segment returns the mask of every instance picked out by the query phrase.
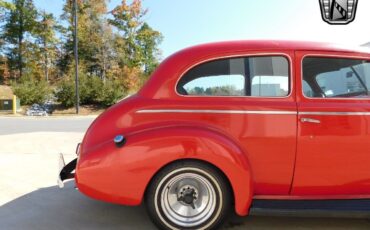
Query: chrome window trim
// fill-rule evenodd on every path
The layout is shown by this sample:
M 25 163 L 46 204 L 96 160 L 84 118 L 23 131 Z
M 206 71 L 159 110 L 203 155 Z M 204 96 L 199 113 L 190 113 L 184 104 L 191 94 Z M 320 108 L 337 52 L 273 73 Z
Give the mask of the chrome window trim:
M 231 98 L 244 98 L 249 99 L 247 98 L 259 99 L 257 98 L 266 99 L 283 99 L 290 98 L 292 95 L 295 77 L 294 79 L 293 75 L 293 62 L 291 56 L 287 53 L 276 52 L 266 53 L 258 53 L 258 51 L 251 51 L 247 53 L 231 55 L 215 57 L 216 58 L 210 58 L 197 62 L 186 69 L 182 72 L 178 78 L 174 87 L 174 91 L 177 96 L 185 98 L 226 98 L 224 99 Z M 260 57 L 264 57 L 268 56 L 279 56 L 287 58 L 289 71 L 289 77 L 288 75 L 289 83 L 289 94 L 285 96 L 281 97 L 273 97 L 251 96 L 211 96 L 189 95 L 182 95 L 177 92 L 177 86 L 181 78 L 189 71 L 195 67 L 199 65 L 203 64 L 207 62 L 225 59 L 234 58 L 241 58 Z
M 328 116 L 369 116 L 370 114 L 370 112 L 300 112 L 297 114 L 302 115 L 311 115 Z
M 309 53 L 302 56 L 301 63 L 301 75 L 300 79 L 301 83 L 301 90 L 300 90 L 303 97 L 304 98 L 310 100 L 343 100 L 347 101 L 356 100 L 360 100 L 365 101 L 370 100 L 370 97 L 366 98 L 357 98 L 351 97 L 347 98 L 341 97 L 324 97 L 326 98 L 318 97 L 310 97 L 306 96 L 303 90 L 303 60 L 307 57 L 321 57 L 326 58 L 324 57 L 330 58 L 334 58 L 351 59 L 355 59 L 366 60 L 370 62 L 370 56 L 364 56 L 363 54 L 358 56 L 350 55 L 329 54 L 327 54 Z

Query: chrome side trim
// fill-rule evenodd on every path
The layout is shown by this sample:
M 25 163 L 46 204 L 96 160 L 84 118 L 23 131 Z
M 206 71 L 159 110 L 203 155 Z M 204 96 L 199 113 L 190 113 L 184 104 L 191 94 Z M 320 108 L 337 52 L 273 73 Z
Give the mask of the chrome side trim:
M 220 114 L 259 114 L 278 115 L 297 115 L 297 111 L 262 111 L 242 110 L 203 110 L 183 109 L 147 109 L 145 110 L 139 110 L 135 112 L 138 113 L 187 113 L 199 113 Z
M 314 115 L 331 116 L 369 116 L 370 114 L 370 112 L 300 112 L 297 114 L 302 115 Z
M 183 109 L 146 109 L 142 110 L 138 110 L 135 112 L 140 114 L 157 113 L 193 113 L 224 114 L 249 114 L 272 115 L 310 115 L 331 116 L 370 116 L 370 112 L 321 112 L 317 111 L 313 112 L 306 112 L 286 111 L 265 111 L 243 110 L 209 110 Z

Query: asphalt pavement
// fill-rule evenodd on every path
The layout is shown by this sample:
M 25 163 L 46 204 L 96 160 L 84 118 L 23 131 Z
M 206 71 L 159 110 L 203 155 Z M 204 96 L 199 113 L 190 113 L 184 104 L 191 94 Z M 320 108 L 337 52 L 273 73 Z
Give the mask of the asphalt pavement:
M 87 117 L 0 117 L 0 135 L 21 133 L 38 132 L 85 132 L 88 127 L 92 123 L 96 116 L 89 116 Z
M 58 153 L 65 153 L 67 163 L 75 157 L 74 152 L 76 144 L 81 141 L 84 133 L 94 118 L 21 118 L 0 118 L 0 230 L 67 230 L 71 229 L 78 230 L 88 229 L 93 230 L 105 229 L 112 230 L 150 230 L 155 228 L 149 219 L 143 206 L 135 207 L 127 207 L 98 201 L 88 198 L 75 189 L 73 181 L 68 182 L 64 188 L 60 189 L 56 186 L 57 166 Z M 370 229 L 370 221 L 365 219 L 335 218 L 310 218 L 288 217 L 238 217 L 231 213 L 231 217 L 223 229 L 230 230 L 255 229 L 301 230 L 315 229 L 334 230 L 363 229 Z
M 0 229 L 13 230 L 20 230 L 24 229 L 31 230 L 67 230 L 71 229 L 78 230 L 97 230 L 101 229 L 108 230 L 152 230 L 156 228 L 151 222 L 145 210 L 144 206 L 134 207 L 128 207 L 105 203 L 93 200 L 86 197 L 81 194 L 73 188 L 73 183 L 70 181 L 62 191 L 55 186 L 40 189 L 14 200 L 0 207 Z M 309 230 L 314 229 L 337 230 L 370 229 L 369 223 L 364 220 L 342 219 L 306 218 L 268 217 L 238 217 L 234 216 L 225 225 L 224 230 Z

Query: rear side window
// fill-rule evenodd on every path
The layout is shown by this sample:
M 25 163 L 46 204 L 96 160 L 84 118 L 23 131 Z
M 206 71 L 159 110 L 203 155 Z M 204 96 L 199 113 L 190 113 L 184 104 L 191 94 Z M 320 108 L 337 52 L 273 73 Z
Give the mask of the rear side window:
M 369 97 L 370 93 L 369 91 L 370 85 L 370 62 L 366 60 L 353 59 L 335 58 L 308 57 L 303 60 L 303 81 L 307 83 L 303 91 L 305 96 L 310 97 L 335 98 L 354 98 Z M 304 90 L 308 88 L 312 89 L 310 91 Z
M 180 80 L 176 88 L 177 92 L 181 95 L 204 96 L 243 96 L 266 97 L 286 97 L 289 93 L 289 64 L 287 59 L 282 56 L 273 56 L 269 57 L 257 57 L 235 58 L 225 59 L 207 62 L 199 65 L 187 72 Z

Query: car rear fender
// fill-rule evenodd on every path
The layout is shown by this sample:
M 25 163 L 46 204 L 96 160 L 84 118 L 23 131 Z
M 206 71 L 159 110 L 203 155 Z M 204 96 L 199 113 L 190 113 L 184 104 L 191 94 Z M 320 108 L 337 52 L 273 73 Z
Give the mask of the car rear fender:
M 118 162 L 122 161 L 126 162 L 129 161 L 135 163 L 121 167 L 128 167 L 135 171 L 136 178 L 142 179 L 146 186 L 154 175 L 162 168 L 172 162 L 184 159 L 193 159 L 207 162 L 222 171 L 229 181 L 234 192 L 235 206 L 236 212 L 240 215 L 247 215 L 252 198 L 253 188 L 251 170 L 245 154 L 235 141 L 218 131 L 205 128 L 193 127 L 163 127 L 139 132 L 128 136 L 126 145 L 121 149 L 122 153 L 117 155 L 122 157 L 122 159 L 117 159 Z M 146 189 L 142 190 L 142 196 Z

